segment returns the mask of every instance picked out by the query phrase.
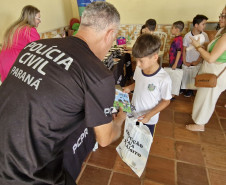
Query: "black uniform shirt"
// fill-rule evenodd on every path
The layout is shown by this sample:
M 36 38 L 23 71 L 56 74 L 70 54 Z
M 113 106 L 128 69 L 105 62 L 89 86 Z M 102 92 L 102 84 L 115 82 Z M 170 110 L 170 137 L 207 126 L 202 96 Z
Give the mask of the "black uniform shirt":
M 86 132 L 85 128 L 90 128 L 110 122 L 112 118 L 109 112 L 114 100 L 114 80 L 112 74 L 92 52 L 85 42 L 75 37 L 68 37 L 61 39 L 45 39 L 28 44 L 19 55 L 7 78 L 0 88 L 0 184 L 22 184 L 26 182 L 30 184 L 61 184 L 63 181 L 63 148 L 69 136 L 75 133 L 77 139 L 71 149 L 72 155 L 78 147 L 78 139 L 82 133 Z M 79 145 L 86 144 L 79 139 Z M 91 142 L 88 148 L 92 147 L 94 142 Z M 94 134 L 89 135 L 94 140 Z M 81 132 L 77 132 L 80 128 Z M 91 129 L 90 133 L 94 131 Z

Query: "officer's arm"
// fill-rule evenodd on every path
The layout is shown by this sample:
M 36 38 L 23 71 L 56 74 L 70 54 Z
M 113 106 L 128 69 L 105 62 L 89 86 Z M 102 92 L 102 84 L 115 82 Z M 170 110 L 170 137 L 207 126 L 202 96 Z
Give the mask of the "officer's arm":
M 121 134 L 121 127 L 126 117 L 126 113 L 121 110 L 123 109 L 120 109 L 120 110 L 113 120 L 109 123 L 105 124 L 95 127 L 94 126 L 94 130 L 96 135 L 96 140 L 99 144 L 99 145 L 103 147 L 107 146 L 119 138 Z

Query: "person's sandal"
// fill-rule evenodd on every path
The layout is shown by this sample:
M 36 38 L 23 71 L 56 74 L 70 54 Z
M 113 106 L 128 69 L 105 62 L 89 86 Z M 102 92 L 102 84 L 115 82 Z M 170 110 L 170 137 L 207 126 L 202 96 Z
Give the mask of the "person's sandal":
M 202 131 L 200 132 L 205 131 L 205 126 L 204 125 L 190 124 L 188 125 L 186 125 L 186 129 L 192 131 Z

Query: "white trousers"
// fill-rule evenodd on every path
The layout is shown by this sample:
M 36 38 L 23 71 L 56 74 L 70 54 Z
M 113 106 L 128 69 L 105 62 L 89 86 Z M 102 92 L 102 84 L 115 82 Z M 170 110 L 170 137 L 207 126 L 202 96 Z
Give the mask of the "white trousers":
M 192 118 L 196 124 L 204 125 L 204 124 L 208 123 L 208 122 L 212 115 L 214 111 L 216 103 L 218 99 L 221 94 L 226 88 L 226 69 L 217 80 L 217 84 L 216 87 L 212 88 L 198 88 L 193 106 L 192 114 Z M 226 67 L 226 63 L 222 63 L 216 62 L 211 64 L 205 61 L 203 61 L 203 63 L 199 72 L 199 74 L 206 73 L 211 73 L 217 75 Z

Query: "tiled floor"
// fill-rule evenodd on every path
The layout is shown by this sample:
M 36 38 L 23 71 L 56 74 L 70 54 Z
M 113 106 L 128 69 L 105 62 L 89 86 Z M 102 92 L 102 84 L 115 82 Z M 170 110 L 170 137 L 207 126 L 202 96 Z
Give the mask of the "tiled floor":
M 226 110 L 223 106 L 226 102 L 226 92 L 224 92 L 219 99 L 214 113 L 206 128 L 206 132 L 191 132 L 185 129 L 185 123 L 192 123 L 191 114 L 194 97 L 186 98 L 182 95 L 176 98 L 160 115 L 160 119 L 157 125 L 154 141 L 152 145 L 148 161 L 144 172 L 139 179 L 135 174 L 119 157 L 115 149 L 121 140 L 122 138 L 104 149 L 100 147 L 97 151 L 91 153 L 84 164 L 79 178 L 77 179 L 78 185 L 226 185 Z

